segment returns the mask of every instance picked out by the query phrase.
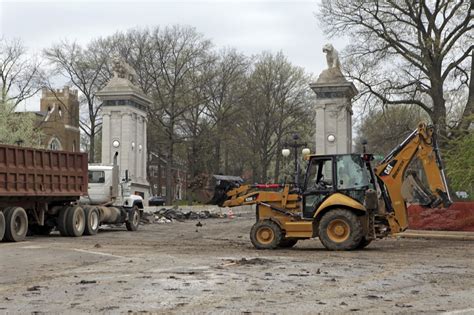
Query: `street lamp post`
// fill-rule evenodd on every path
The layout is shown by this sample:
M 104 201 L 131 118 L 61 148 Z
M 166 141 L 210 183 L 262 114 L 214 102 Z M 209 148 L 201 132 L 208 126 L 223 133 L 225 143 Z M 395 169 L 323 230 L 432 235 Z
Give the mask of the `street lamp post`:
M 295 168 L 294 179 L 295 187 L 299 188 L 299 172 L 300 172 L 298 160 L 298 148 L 302 147 L 306 147 L 302 150 L 302 155 L 306 155 L 310 153 L 310 151 L 307 147 L 306 149 L 307 143 L 302 142 L 298 142 L 299 138 L 299 135 L 295 133 L 292 137 L 293 141 L 284 143 L 284 146 L 292 148 L 294 152 L 294 162 Z M 282 149 L 282 151 L 283 157 L 288 157 L 291 153 L 290 149 L 286 148 Z

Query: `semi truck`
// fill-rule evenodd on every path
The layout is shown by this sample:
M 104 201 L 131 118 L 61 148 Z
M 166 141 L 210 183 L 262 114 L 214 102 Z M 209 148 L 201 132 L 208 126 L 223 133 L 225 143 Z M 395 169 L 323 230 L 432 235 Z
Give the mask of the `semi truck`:
M 48 235 L 56 228 L 62 236 L 72 236 L 93 235 L 97 233 L 101 224 L 125 224 L 128 231 L 134 231 L 138 229 L 140 218 L 140 213 L 143 209 L 143 199 L 139 196 L 130 194 L 128 174 L 121 180 L 116 152 L 113 165 L 88 165 L 87 153 L 46 150 L 0 144 L 0 240 L 16 242 L 24 240 L 28 234 Z

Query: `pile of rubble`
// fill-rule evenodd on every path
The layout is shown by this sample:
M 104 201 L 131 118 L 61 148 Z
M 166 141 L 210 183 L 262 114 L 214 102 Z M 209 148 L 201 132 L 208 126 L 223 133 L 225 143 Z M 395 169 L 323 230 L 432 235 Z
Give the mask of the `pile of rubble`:
M 182 209 L 172 208 L 160 208 L 162 209 L 152 212 L 144 212 L 141 218 L 141 223 L 145 224 L 164 223 L 170 223 L 176 221 L 182 222 L 186 220 L 193 220 L 215 218 L 233 218 L 233 214 L 230 210 L 227 214 L 212 212 L 208 210 L 204 210 L 197 212 L 188 210 L 184 212 Z

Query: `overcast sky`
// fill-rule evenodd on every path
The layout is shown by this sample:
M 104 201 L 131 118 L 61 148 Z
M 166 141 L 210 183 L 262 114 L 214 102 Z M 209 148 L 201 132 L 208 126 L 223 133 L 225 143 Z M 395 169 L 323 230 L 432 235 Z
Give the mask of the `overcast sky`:
M 319 74 L 326 66 L 322 46 L 327 42 L 331 42 L 340 51 L 345 43 L 341 40 L 328 40 L 320 29 L 315 15 L 319 1 L 315 0 L 288 0 L 284 1 L 268 0 L 239 1 L 225 0 L 195 0 L 167 1 L 162 0 L 136 1 L 113 1 L 109 0 L 95 1 L 73 0 L 66 1 L 0 0 L 0 29 L 3 36 L 9 38 L 20 38 L 29 49 L 39 52 L 43 49 L 62 39 L 74 40 L 85 44 L 93 38 L 110 35 L 117 31 L 124 31 L 128 29 L 179 24 L 193 26 L 207 38 L 212 40 L 216 48 L 233 47 L 248 55 L 257 54 L 265 50 L 273 52 L 282 51 L 293 64 L 303 67 L 307 73 Z M 32 100 L 27 104 L 29 108 L 38 101 Z

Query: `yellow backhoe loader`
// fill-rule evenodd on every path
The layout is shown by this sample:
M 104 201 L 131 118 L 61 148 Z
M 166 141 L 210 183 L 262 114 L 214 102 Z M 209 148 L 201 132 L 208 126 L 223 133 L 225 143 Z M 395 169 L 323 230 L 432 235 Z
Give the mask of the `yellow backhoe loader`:
M 411 185 L 424 206 L 431 207 L 448 206 L 452 203 L 447 186 L 436 138 L 435 128 L 422 123 L 405 140 L 388 154 L 374 169 L 371 165 L 374 156 L 366 153 L 360 154 L 315 155 L 305 156 L 309 163 L 302 186 L 273 184 L 267 185 L 244 185 L 239 177 L 215 175 L 216 187 L 211 203 L 226 207 L 246 205 L 256 205 L 256 222 L 251 229 L 250 238 L 253 245 L 258 249 L 274 249 L 280 247 L 292 247 L 300 240 L 318 237 L 328 250 L 350 250 L 363 248 L 376 238 L 383 238 L 390 234 L 402 232 L 408 227 L 406 203 L 402 195 L 402 186 L 408 165 L 416 157 L 421 161 L 429 188 L 424 188 L 416 177 L 411 176 Z

